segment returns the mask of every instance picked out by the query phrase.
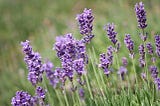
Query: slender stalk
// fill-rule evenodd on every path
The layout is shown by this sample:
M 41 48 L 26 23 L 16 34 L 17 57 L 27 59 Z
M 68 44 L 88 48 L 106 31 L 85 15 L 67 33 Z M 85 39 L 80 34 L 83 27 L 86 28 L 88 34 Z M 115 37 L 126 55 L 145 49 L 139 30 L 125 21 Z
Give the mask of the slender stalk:
M 69 106 L 68 99 L 67 98 L 66 91 L 63 92 L 66 104 L 66 106 Z
M 132 65 L 133 63 L 132 67 L 133 65 L 133 70 L 135 74 L 136 86 L 137 88 L 138 83 L 138 79 L 136 71 L 134 58 L 132 58 Z
M 45 88 L 46 90 L 47 88 L 47 94 L 49 101 L 50 104 L 51 102 L 51 105 L 54 105 L 54 100 L 51 99 L 51 95 L 50 94 L 47 86 L 45 80 L 45 76 L 43 74 L 43 78 L 42 83 Z

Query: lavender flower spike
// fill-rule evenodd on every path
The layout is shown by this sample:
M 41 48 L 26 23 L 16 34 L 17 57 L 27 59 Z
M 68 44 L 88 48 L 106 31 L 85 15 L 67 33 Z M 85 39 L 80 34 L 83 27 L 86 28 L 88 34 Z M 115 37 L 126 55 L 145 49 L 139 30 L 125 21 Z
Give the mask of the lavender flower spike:
M 143 44 L 142 43 L 139 47 L 139 52 L 140 56 L 139 60 L 140 64 L 140 67 L 144 67 L 145 65 L 145 49 L 144 51 L 145 48 Z
M 157 56 L 160 57 L 160 35 L 155 35 L 155 39 L 156 51 Z
M 157 86 L 157 89 L 160 90 L 160 78 L 156 78 L 155 81 L 154 81 Z
M 91 35 L 92 34 L 92 30 L 93 24 L 92 23 L 94 18 L 92 14 L 92 10 L 90 9 L 85 8 L 83 12 L 83 13 L 77 15 L 76 20 L 79 22 L 79 26 L 80 32 L 82 35 Z
M 47 78 L 50 82 L 50 85 L 54 86 L 52 87 L 55 88 L 58 82 L 59 82 L 54 74 L 56 73 L 53 71 L 52 72 L 53 65 L 50 61 L 46 61 L 44 65 L 43 63 L 43 67 L 42 65 L 44 72 L 45 70 Z
M 13 105 L 11 106 L 34 106 L 34 102 L 31 100 L 33 99 L 31 95 L 26 92 L 22 91 L 17 91 L 16 94 L 16 96 L 12 98 L 11 104 Z
M 83 13 L 77 15 L 76 20 L 78 21 L 79 25 L 80 32 L 82 35 L 86 35 L 82 38 L 82 42 L 85 43 L 89 43 L 94 36 L 92 33 L 93 25 L 92 23 L 94 18 L 92 14 L 92 10 L 90 9 L 85 8 L 83 12 Z
M 110 74 L 109 67 L 110 66 L 112 65 L 113 59 L 113 47 L 111 46 L 109 46 L 107 52 L 107 54 L 104 53 L 100 54 L 100 62 L 99 67 L 100 67 L 104 70 L 104 74 L 108 76 Z
M 144 5 L 141 1 L 140 3 L 136 3 L 135 7 L 135 11 L 138 23 L 138 27 L 142 29 L 146 28 L 147 26 L 146 19 L 147 21 L 146 16 L 146 12 L 144 8 Z
M 151 55 L 153 55 L 153 47 L 151 43 L 149 41 L 146 45 L 147 50 L 148 48 L 148 53 Z
M 127 71 L 126 67 L 122 66 L 119 68 L 118 74 L 121 76 L 122 80 L 124 80 L 124 76 L 127 72 Z
M 46 91 L 41 87 L 39 85 L 36 89 L 36 93 L 37 97 L 41 99 L 45 99 L 45 95 Z
M 149 69 L 151 73 L 151 75 L 154 79 L 158 77 L 158 73 L 157 68 L 156 66 L 150 66 Z
M 135 57 L 134 56 L 134 52 L 133 51 L 134 47 L 134 43 L 130 36 L 130 34 L 126 34 L 124 40 L 124 44 L 125 42 L 126 46 L 128 49 L 130 53 L 131 58 Z
M 106 27 L 107 34 L 109 38 L 114 45 L 116 45 L 116 44 L 118 40 L 116 38 L 117 32 L 113 31 L 115 30 L 115 26 L 112 22 L 112 24 L 108 23 Z
M 41 69 L 42 65 L 41 58 L 39 54 L 39 53 L 36 52 L 36 53 L 33 51 L 31 46 L 30 45 L 28 40 L 24 41 L 26 42 L 21 42 L 22 48 L 23 46 L 23 51 L 25 55 L 24 61 L 26 62 L 27 67 L 29 71 L 28 75 L 28 79 L 32 84 L 33 85 L 35 86 L 37 83 L 42 81 L 42 78 L 43 70 Z

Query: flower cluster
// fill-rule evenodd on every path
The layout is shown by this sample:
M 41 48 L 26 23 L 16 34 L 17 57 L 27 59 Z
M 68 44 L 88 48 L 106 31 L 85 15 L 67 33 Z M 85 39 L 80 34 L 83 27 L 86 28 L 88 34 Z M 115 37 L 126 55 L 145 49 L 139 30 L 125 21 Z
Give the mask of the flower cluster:
M 80 33 L 83 35 L 90 35 L 92 33 L 93 25 L 92 23 L 94 18 L 92 14 L 92 10 L 90 9 L 85 8 L 83 12 L 83 13 L 77 15 L 76 20 L 78 21 L 79 25 Z
M 45 92 L 46 92 L 42 87 L 38 86 L 36 89 L 36 96 L 32 96 L 27 92 L 21 91 L 17 91 L 15 96 L 12 98 L 12 103 L 11 101 L 12 106 L 37 106 L 41 100 L 41 103 L 42 101 L 44 105 L 44 101 L 43 101 L 45 98 Z
M 83 12 L 83 13 L 77 15 L 76 20 L 78 21 L 79 25 L 80 32 L 82 35 L 86 35 L 82 38 L 82 40 L 84 43 L 89 43 L 94 36 L 92 33 L 93 25 L 92 23 L 94 18 L 92 14 L 92 10 L 90 9 L 85 8 Z
M 56 49 L 57 55 L 61 61 L 62 67 L 63 71 L 64 69 L 65 75 L 66 76 L 70 79 L 71 82 L 73 79 L 73 74 L 75 70 L 80 77 L 84 72 L 85 64 L 88 63 L 88 57 L 87 59 L 85 44 L 82 42 L 73 38 L 72 34 L 66 34 L 65 36 L 61 37 L 57 37 L 56 42 L 54 46 L 55 51 Z
M 145 48 L 143 44 L 142 43 L 139 47 L 139 52 L 140 56 L 139 61 L 140 65 L 139 63 L 140 67 L 144 67 L 146 63 L 145 62 L 145 49 L 144 51 Z
M 148 49 L 148 54 L 153 55 L 153 47 L 151 43 L 149 41 L 146 45 L 147 51 Z
M 155 35 L 155 39 L 156 51 L 157 56 L 160 57 L 160 35 Z
M 26 92 L 22 91 L 17 91 L 16 94 L 16 96 L 12 98 L 12 103 L 11 101 L 12 106 L 33 106 L 33 100 L 31 99 L 33 99 L 31 95 Z
M 157 68 L 156 66 L 150 66 L 149 69 L 151 73 L 152 78 L 156 79 L 158 77 L 158 73 Z
M 112 24 L 108 23 L 105 29 L 106 29 L 108 37 L 113 44 L 116 45 L 116 44 L 118 40 L 116 38 L 117 32 L 113 31 L 115 30 L 115 26 L 112 22 Z
M 119 74 L 122 79 L 123 80 L 124 80 L 124 76 L 127 72 L 127 68 L 126 68 L 128 64 L 127 58 L 126 57 L 122 57 L 122 64 L 123 64 L 119 69 L 117 73 L 118 73 L 118 76 Z
M 130 34 L 126 34 L 124 40 L 124 44 L 125 42 L 126 46 L 128 49 L 130 53 L 131 58 L 133 58 L 134 54 L 133 50 L 134 48 L 134 43 L 130 36 Z
M 146 12 L 144 8 L 144 5 L 141 1 L 140 3 L 136 3 L 135 7 L 135 11 L 137 18 L 138 23 L 138 27 L 142 29 L 146 28 L 147 26 L 146 19 L 147 21 L 146 16 Z
M 100 62 L 99 67 L 100 67 L 104 70 L 104 74 L 108 76 L 110 74 L 109 67 L 110 66 L 112 65 L 113 59 L 113 51 L 114 51 L 112 46 L 109 46 L 107 52 L 107 54 L 104 53 L 100 54 Z
M 39 54 L 39 53 L 33 51 L 31 46 L 30 45 L 28 40 L 24 41 L 26 42 L 21 42 L 22 48 L 23 46 L 23 51 L 25 55 L 24 61 L 26 62 L 27 67 L 29 71 L 28 75 L 28 79 L 32 84 L 33 85 L 35 86 L 37 83 L 42 81 L 42 78 L 43 70 L 41 69 L 42 65 L 41 58 Z
M 46 91 L 41 87 L 39 85 L 36 89 L 36 94 L 39 99 L 45 99 L 45 95 Z
M 160 78 L 156 78 L 155 81 L 156 86 L 157 85 L 158 90 L 160 90 Z
M 123 81 L 124 80 L 124 76 L 127 72 L 127 71 L 126 67 L 122 66 L 121 66 L 118 71 L 118 73 L 121 77 Z

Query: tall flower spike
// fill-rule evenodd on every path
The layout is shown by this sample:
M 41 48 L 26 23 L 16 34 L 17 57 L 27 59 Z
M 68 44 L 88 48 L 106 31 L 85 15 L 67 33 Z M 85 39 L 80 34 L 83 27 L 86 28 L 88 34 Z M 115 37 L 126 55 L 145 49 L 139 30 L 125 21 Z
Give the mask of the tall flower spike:
M 93 25 L 92 23 L 94 18 L 92 14 L 92 10 L 90 9 L 85 8 L 83 12 L 83 13 L 77 15 L 76 20 L 78 21 L 79 25 L 80 32 L 82 35 L 86 35 L 82 38 L 82 42 L 85 43 L 89 43 L 94 36 L 92 33 Z
M 83 35 L 91 35 L 92 33 L 93 24 L 92 23 L 94 18 L 92 14 L 92 10 L 90 9 L 85 8 L 83 12 L 83 13 L 77 15 L 76 20 L 78 21 L 79 25 L 80 33 Z
M 154 79 L 158 77 L 158 73 L 157 68 L 156 66 L 150 66 L 149 69 L 151 73 L 151 75 Z
M 135 11 L 138 23 L 138 27 L 142 29 L 146 28 L 147 26 L 146 19 L 147 21 L 146 16 L 146 12 L 144 8 L 144 4 L 141 2 L 137 3 L 136 3 L 135 7 Z
M 70 79 L 71 82 L 73 80 L 74 72 L 75 70 L 80 77 L 83 73 L 85 65 L 86 64 L 88 63 L 88 58 L 86 52 L 86 48 L 84 43 L 78 40 L 74 39 L 75 38 L 71 35 L 73 34 L 66 34 L 65 36 L 61 37 L 57 37 L 56 42 L 54 46 L 55 51 L 56 49 L 57 55 L 60 58 L 61 62 L 63 71 L 64 69 L 65 75 L 66 76 Z M 76 65 L 77 63 L 78 65 L 78 66 Z
M 160 57 L 160 35 L 155 35 L 155 39 L 156 51 L 157 56 Z
M 160 78 L 156 78 L 155 81 L 154 81 L 157 86 L 157 89 L 160 90 Z
M 104 70 L 104 74 L 108 76 L 110 74 L 109 67 L 110 66 L 112 65 L 113 59 L 113 47 L 111 46 L 109 46 L 107 50 L 107 54 L 104 53 L 100 54 L 100 62 L 99 67 L 100 67 Z
M 126 46 L 128 49 L 130 53 L 131 58 L 135 57 L 134 56 L 134 52 L 133 51 L 134 47 L 134 43 L 130 36 L 130 34 L 126 34 L 124 40 L 124 44 L 125 42 Z
M 106 29 L 108 37 L 113 44 L 116 45 L 116 44 L 118 40 L 116 38 L 117 32 L 113 31 L 115 30 L 115 26 L 112 22 L 112 24 L 108 23 L 105 29 Z
M 41 87 L 39 85 L 36 89 L 36 93 L 37 97 L 41 99 L 45 99 L 45 95 L 46 91 Z
M 149 41 L 146 45 L 146 47 L 148 50 L 148 54 L 153 55 L 153 47 L 151 43 Z
M 47 78 L 50 82 L 51 85 L 55 88 L 58 82 L 59 82 L 55 75 L 54 76 L 55 72 L 53 70 L 52 72 L 53 65 L 50 61 L 46 61 L 43 65 L 42 67 L 43 69 L 46 73 Z
M 24 61 L 26 62 L 27 67 L 29 71 L 28 75 L 28 79 L 32 84 L 33 85 L 35 86 L 37 83 L 42 81 L 42 78 L 43 70 L 41 69 L 42 65 L 41 58 L 39 54 L 39 53 L 36 52 L 36 53 L 33 51 L 31 46 L 30 45 L 28 40 L 24 41 L 26 42 L 21 42 L 22 48 L 23 46 L 23 51 L 25 55 Z
M 31 100 L 33 100 L 33 97 L 29 94 L 28 93 L 28 92 L 21 91 L 17 91 L 15 97 L 13 97 L 11 102 L 12 106 L 34 106 L 35 103 Z
M 126 67 L 123 66 L 122 65 L 119 69 L 118 73 L 122 79 L 123 80 L 124 80 L 124 76 L 127 72 L 127 71 Z
M 128 64 L 127 58 L 126 57 L 122 57 L 122 62 L 124 67 L 125 65 L 125 68 Z
M 145 48 L 143 44 L 142 43 L 139 47 L 139 52 L 140 56 L 139 61 L 140 65 L 139 63 L 140 67 L 144 67 L 145 65 L 145 49 L 144 51 Z

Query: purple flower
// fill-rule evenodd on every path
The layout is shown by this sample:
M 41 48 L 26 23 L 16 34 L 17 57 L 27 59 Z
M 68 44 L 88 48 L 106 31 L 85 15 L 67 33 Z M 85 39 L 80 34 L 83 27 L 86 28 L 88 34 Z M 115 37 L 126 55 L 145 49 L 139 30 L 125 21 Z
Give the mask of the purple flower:
M 61 84 L 61 85 L 62 90 L 65 84 L 66 78 L 66 73 L 64 69 L 57 67 L 54 72 L 55 80 L 55 81 L 59 82 L 60 80 Z
M 74 68 L 78 75 L 80 75 L 81 76 L 84 72 L 85 74 L 85 64 L 83 59 L 81 57 L 80 59 L 74 60 L 73 65 Z
M 151 75 L 154 79 L 158 77 L 158 73 L 157 68 L 156 66 L 150 66 L 149 69 L 151 73 Z
M 148 53 L 151 55 L 153 55 L 153 47 L 151 43 L 149 41 L 146 45 L 147 50 L 148 48 Z
M 87 35 L 82 38 L 81 41 L 86 44 L 86 43 L 90 43 L 91 39 L 95 36 L 92 34 L 88 35 Z
M 118 40 L 116 38 L 117 32 L 113 31 L 115 30 L 115 26 L 112 22 L 112 24 L 108 23 L 105 29 L 106 29 L 108 37 L 113 44 L 116 45 L 116 44 Z
M 122 66 L 119 68 L 118 74 L 121 76 L 122 80 L 124 80 L 124 76 L 127 72 L 127 71 L 126 67 Z
M 65 36 L 61 37 L 57 37 L 56 42 L 54 46 L 55 51 L 56 49 L 57 55 L 60 58 L 61 62 L 63 71 L 64 69 L 65 75 L 66 76 L 70 79 L 71 82 L 73 80 L 74 72 L 75 71 L 79 74 L 83 74 L 81 73 L 84 69 L 86 63 L 87 65 L 88 61 L 88 58 L 86 52 L 86 48 L 84 43 L 80 41 L 73 38 L 72 34 L 66 34 Z M 75 64 L 77 64 L 84 63 L 80 65 L 82 66 L 76 67 L 75 66 L 74 62 L 78 62 Z
M 23 46 L 23 51 L 25 55 L 24 61 L 26 62 L 27 67 L 29 71 L 28 75 L 28 79 L 32 84 L 33 85 L 35 86 L 37 83 L 42 81 L 42 78 L 43 70 L 41 69 L 42 65 L 41 58 L 39 54 L 39 53 L 33 51 L 31 46 L 30 45 L 28 40 L 24 41 L 26 42 L 21 42 L 22 48 Z
M 43 69 L 46 73 L 47 78 L 50 82 L 51 85 L 55 88 L 58 82 L 59 82 L 55 75 L 54 76 L 55 72 L 51 69 L 53 68 L 53 64 L 49 61 L 46 61 L 45 65 L 44 63 L 42 67 Z
M 81 99 L 84 99 L 84 94 L 85 94 L 83 89 L 81 87 L 79 90 L 79 95 Z
M 154 57 L 151 58 L 152 63 L 155 63 L 156 62 L 156 58 Z
M 32 100 L 33 100 L 32 96 L 29 94 L 28 93 L 28 92 L 21 91 L 17 91 L 15 97 L 13 97 L 11 102 L 12 106 L 34 106 L 34 104 Z
M 76 20 L 78 21 L 79 25 L 80 33 L 83 35 L 91 35 L 92 33 L 93 24 L 92 23 L 94 18 L 92 14 L 92 10 L 90 9 L 85 8 L 83 12 L 83 13 L 77 15 Z
M 109 66 L 111 66 L 113 61 L 113 47 L 111 46 L 109 46 L 107 52 L 107 54 L 104 53 L 100 54 L 100 62 L 99 67 L 101 67 L 104 71 L 105 75 L 107 75 L 108 76 L 110 72 L 109 70 Z
M 145 42 L 147 39 L 148 38 L 147 33 L 145 35 L 141 34 L 140 33 L 140 38 Z
M 160 35 L 155 35 L 155 39 L 156 51 L 157 56 L 160 57 Z
M 135 11 L 138 23 L 138 27 L 142 29 L 144 29 L 146 27 L 147 27 L 146 19 L 147 21 L 146 16 L 146 12 L 144 8 L 144 5 L 141 1 L 140 3 L 136 3 L 135 7 Z
M 127 58 L 126 57 L 122 57 L 122 62 L 124 67 L 125 65 L 125 68 L 128 64 Z
M 141 73 L 141 75 L 142 79 L 146 80 L 146 73 Z
M 160 90 L 160 78 L 156 78 L 155 81 L 154 81 L 157 86 L 157 89 Z
M 140 64 L 140 67 L 144 67 L 145 65 L 145 49 L 144 51 L 145 48 L 143 44 L 142 43 L 139 47 L 139 52 L 140 56 L 139 60 Z
M 133 51 L 134 47 L 134 43 L 130 36 L 130 34 L 126 34 L 124 40 L 124 44 L 125 42 L 126 46 L 128 49 L 132 58 L 133 58 L 134 54 Z
M 43 99 L 44 100 L 45 99 L 45 95 L 46 91 L 41 87 L 39 85 L 36 89 L 36 94 L 39 99 Z

